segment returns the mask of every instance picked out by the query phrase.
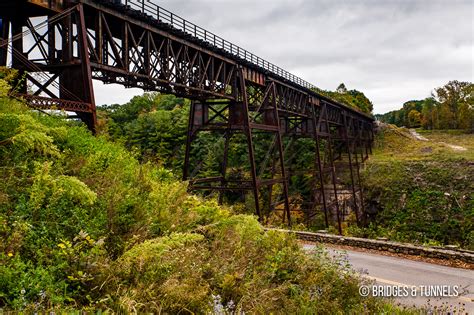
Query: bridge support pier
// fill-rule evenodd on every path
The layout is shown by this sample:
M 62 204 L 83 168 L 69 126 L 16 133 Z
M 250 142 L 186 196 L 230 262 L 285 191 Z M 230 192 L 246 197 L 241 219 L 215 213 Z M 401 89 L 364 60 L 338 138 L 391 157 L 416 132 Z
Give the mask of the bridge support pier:
M 316 136 L 319 140 L 322 138 L 326 145 L 324 149 L 325 157 L 321 162 L 320 181 L 321 179 L 321 193 L 323 197 L 324 206 L 329 213 L 335 210 L 339 233 L 342 233 L 342 223 L 347 219 L 346 217 L 351 211 L 354 215 L 357 225 L 361 225 L 364 221 L 365 209 L 363 194 L 363 189 L 360 176 L 360 166 L 357 149 L 359 143 L 364 143 L 370 145 L 365 147 L 366 150 L 370 148 L 371 142 L 361 132 L 364 126 L 357 126 L 358 120 L 344 111 L 342 111 L 328 104 L 323 103 L 320 111 L 318 123 L 316 129 Z M 361 151 L 361 161 L 367 158 Z M 333 197 L 329 204 L 327 201 L 328 195 Z M 324 176 L 327 171 L 331 176 Z M 324 184 L 330 182 L 329 187 Z
M 61 72 L 59 76 L 60 88 L 60 99 L 67 100 L 77 100 L 89 104 L 89 111 L 85 112 L 75 112 L 78 116 L 87 126 L 91 131 L 96 132 L 95 128 L 97 124 L 95 100 L 93 87 L 91 67 L 87 34 L 83 5 L 79 4 L 76 8 L 75 13 L 65 17 L 62 22 L 63 30 L 67 30 L 67 36 L 63 33 L 63 39 L 62 62 L 70 65 Z M 77 52 L 75 52 L 73 38 L 77 36 Z M 75 33 L 73 25 L 77 25 L 77 30 Z
M 276 104 L 277 97 L 274 83 L 270 82 L 263 86 L 247 86 L 242 70 L 236 75 L 234 100 L 205 100 L 192 102 L 189 119 L 183 174 L 183 180 L 190 180 L 190 189 L 196 190 L 219 191 L 219 200 L 224 200 L 225 193 L 250 192 L 254 201 L 255 212 L 261 221 L 268 219 L 277 206 L 283 206 L 282 219 L 291 225 L 291 218 L 288 197 L 288 191 L 279 121 L 278 110 Z M 215 146 L 205 156 L 200 152 L 203 148 L 192 145 L 198 142 L 198 133 L 208 132 L 206 136 L 213 136 L 216 132 L 222 136 L 215 139 Z M 255 152 L 254 142 L 257 137 L 268 145 L 267 152 Z M 208 169 L 204 170 L 209 158 L 213 159 L 222 154 L 218 167 L 214 166 L 214 171 Z M 242 159 L 241 150 L 246 150 L 247 159 Z M 232 143 L 231 139 L 237 139 L 236 143 Z M 193 156 L 202 155 L 193 160 Z M 251 114 L 256 110 L 256 115 Z
M 19 71 L 20 85 L 16 87 L 15 93 L 24 98 L 31 107 L 42 110 L 52 109 L 63 110 L 75 113 L 87 126 L 90 130 L 95 131 L 96 121 L 96 115 L 87 32 L 83 5 L 79 4 L 58 16 L 43 17 L 44 23 L 41 29 L 36 29 L 30 17 L 14 16 L 11 20 L 11 26 L 12 38 L 9 38 L 9 20 L 3 17 L 0 32 L 0 36 L 5 40 L 11 40 L 10 51 L 4 40 L 0 49 L 0 65 L 6 65 L 10 53 L 13 67 Z M 25 27 L 31 35 L 27 41 L 24 31 Z
M 294 200 L 290 200 L 293 208 L 303 213 L 307 224 L 310 224 L 316 220 L 320 225 L 323 220 L 326 229 L 334 223 L 340 233 L 342 233 L 344 222 L 350 219 L 347 215 L 353 215 L 355 222 L 359 225 L 364 223 L 365 211 L 361 179 L 359 170 L 361 166 L 359 159 L 362 163 L 367 156 L 372 140 L 369 133 L 365 132 L 370 129 L 355 117 L 343 109 L 338 108 L 322 100 L 319 105 L 313 107 L 311 113 L 305 116 L 292 116 L 283 118 L 284 135 L 291 137 L 285 152 L 289 151 L 288 158 L 286 162 L 290 180 L 289 186 L 300 195 L 291 195 Z M 306 152 L 310 143 L 310 139 L 314 148 L 314 154 L 312 164 L 306 164 L 306 169 L 295 169 L 294 159 L 299 156 L 298 150 L 303 143 Z M 304 167 L 299 160 L 299 168 Z

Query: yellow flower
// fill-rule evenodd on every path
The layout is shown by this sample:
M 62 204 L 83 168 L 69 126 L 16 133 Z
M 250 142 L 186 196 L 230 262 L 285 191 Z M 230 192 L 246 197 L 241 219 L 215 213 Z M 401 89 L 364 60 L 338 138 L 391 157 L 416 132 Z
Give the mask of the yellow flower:
M 10 251 L 8 254 L 8 257 L 12 257 L 13 255 L 12 251 L 11 253 Z
M 57 245 L 59 246 L 58 247 L 62 248 L 62 249 L 66 248 L 65 244 L 61 243 Z

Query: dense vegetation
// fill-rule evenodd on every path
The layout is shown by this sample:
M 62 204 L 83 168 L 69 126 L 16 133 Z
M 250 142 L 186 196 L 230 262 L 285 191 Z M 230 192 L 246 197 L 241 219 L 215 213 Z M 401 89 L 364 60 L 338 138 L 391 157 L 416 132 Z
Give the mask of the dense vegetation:
M 7 97 L 9 77 L 0 77 L 0 308 L 40 312 L 46 310 L 97 309 L 127 312 L 182 313 L 234 312 L 295 314 L 300 313 L 360 314 L 365 313 L 395 313 L 400 311 L 383 301 L 371 298 L 362 298 L 358 292 L 359 280 L 344 260 L 332 261 L 321 249 L 312 254 L 304 253 L 292 236 L 276 232 L 266 232 L 253 216 L 233 215 L 231 209 L 219 207 L 214 200 L 205 200 L 187 193 L 185 184 L 177 181 L 169 171 L 152 163 L 140 163 L 141 154 L 131 152 L 121 145 L 110 141 L 104 136 L 95 138 L 80 123 L 63 121 L 60 117 L 49 116 L 27 110 L 22 103 Z
M 321 90 L 319 89 L 316 91 L 329 98 L 337 101 L 343 104 L 361 111 L 368 114 L 371 114 L 373 110 L 373 105 L 371 101 L 361 92 L 357 90 L 353 89 L 348 91 L 344 83 L 341 83 L 335 91 Z
M 418 131 L 431 141 L 416 141 L 406 129 L 393 126 L 384 126 L 376 139 L 377 149 L 364 172 L 370 206 L 377 214 L 369 228 L 353 232 L 357 235 L 372 236 L 385 236 L 396 240 L 434 244 L 455 244 L 474 249 L 474 185 L 474 154 L 474 84 L 467 82 L 452 81 L 443 86 L 435 89 L 431 97 L 421 100 L 407 101 L 402 109 L 382 115 L 376 115 L 382 122 L 410 128 L 423 128 Z
M 391 126 L 383 126 L 377 135 L 375 152 L 362 172 L 365 187 L 367 208 L 372 214 L 372 220 L 369 226 L 363 229 L 352 228 L 347 232 L 360 236 L 370 237 L 383 236 L 394 240 L 434 245 L 447 244 L 454 244 L 474 250 L 474 135 L 458 131 L 444 132 L 426 132 L 422 134 L 430 141 L 416 141 L 407 130 Z
M 392 111 L 382 115 L 376 115 L 379 120 L 390 124 L 394 124 L 400 127 L 403 126 L 411 128 L 422 127 L 427 130 L 440 129 L 461 129 L 474 131 L 474 84 L 467 82 L 451 81 L 444 86 L 435 89 L 431 97 L 421 100 L 415 100 L 406 102 L 400 110 Z
M 172 95 L 164 95 L 157 93 L 152 93 L 132 98 L 128 103 L 121 105 L 117 104 L 99 107 L 99 133 L 117 142 L 122 142 L 130 150 L 137 151 L 140 161 L 150 161 L 173 170 L 177 173 L 181 170 L 183 160 L 189 109 L 189 101 Z
M 369 227 L 361 229 L 349 224 L 345 234 L 370 237 L 384 236 L 394 240 L 430 244 L 455 244 L 472 248 L 474 240 L 472 221 L 473 212 L 472 195 L 474 178 L 472 168 L 473 136 L 465 134 L 461 131 L 448 133 L 430 133 L 428 137 L 434 141 L 426 142 L 416 141 L 406 130 L 387 126 L 376 137 L 376 149 L 363 172 L 366 189 L 367 208 L 373 212 Z M 131 150 L 137 152 L 139 159 L 164 166 L 173 171 L 176 176 L 181 175 L 188 108 L 188 101 L 168 95 L 146 94 L 135 98 L 126 104 L 103 107 L 101 113 L 103 128 L 102 132 L 116 141 L 122 142 Z M 300 139 L 292 150 L 297 153 L 293 162 L 295 169 L 309 169 L 314 161 L 313 142 Z M 210 133 L 199 139 L 201 152 L 193 152 L 196 156 L 205 157 L 206 162 L 215 169 L 219 162 L 216 150 L 219 139 Z M 309 195 L 311 187 L 307 183 L 311 177 L 295 176 L 290 179 L 290 192 Z M 245 144 L 236 142 L 231 145 L 234 152 L 245 152 L 231 157 L 230 165 L 246 165 Z M 252 202 L 240 199 L 228 200 L 236 209 L 245 208 L 245 213 L 253 213 Z M 457 144 L 466 147 L 467 151 L 458 152 L 440 142 Z M 299 227 L 317 230 L 324 227 L 322 216 L 310 227 Z M 258 140 L 255 151 L 263 156 L 266 152 Z M 410 106 L 422 106 L 421 102 L 409 102 Z M 233 169 L 234 173 L 243 173 L 241 169 Z M 337 89 L 343 94 L 344 86 Z

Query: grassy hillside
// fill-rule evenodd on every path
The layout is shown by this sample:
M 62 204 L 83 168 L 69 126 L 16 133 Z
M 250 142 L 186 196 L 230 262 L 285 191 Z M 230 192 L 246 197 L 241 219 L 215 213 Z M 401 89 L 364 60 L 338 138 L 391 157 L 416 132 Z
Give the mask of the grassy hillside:
M 205 200 L 186 193 L 186 185 L 174 179 L 170 172 L 150 164 L 142 164 L 122 146 L 92 135 L 77 123 L 28 111 L 22 104 L 7 97 L 8 86 L 2 81 L 0 98 L 0 310 L 16 309 L 28 312 L 50 310 L 62 311 L 74 309 L 121 311 L 125 312 L 184 313 L 232 312 L 293 314 L 300 313 L 360 314 L 365 313 L 408 313 L 380 300 L 361 297 L 358 292 L 359 280 L 343 260 L 334 262 L 321 251 L 312 255 L 302 252 L 294 238 L 277 232 L 265 232 L 253 216 L 234 215 L 211 200 Z
M 474 250 L 474 134 L 467 134 L 460 131 L 445 131 L 419 132 L 429 141 L 420 141 L 413 138 L 407 130 L 387 125 L 377 134 L 375 151 L 363 172 L 368 207 L 374 217 L 370 227 L 362 230 L 352 229 L 353 234 L 372 237 L 384 236 L 394 240 L 436 245 L 441 244 L 454 244 Z

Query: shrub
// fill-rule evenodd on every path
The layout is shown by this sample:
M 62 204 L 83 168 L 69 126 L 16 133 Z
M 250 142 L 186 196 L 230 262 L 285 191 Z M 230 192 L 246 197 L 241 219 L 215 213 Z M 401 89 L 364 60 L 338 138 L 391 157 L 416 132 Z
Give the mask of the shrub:
M 149 164 L 140 164 L 135 155 L 119 144 L 110 142 L 105 137 L 93 137 L 84 127 L 56 116 L 49 117 L 28 111 L 16 101 L 0 96 L 0 237 L 0 308 L 29 312 L 60 311 L 75 309 L 138 312 L 175 313 L 183 312 L 206 313 L 220 311 L 254 313 L 323 313 L 329 310 L 338 313 L 377 312 L 387 307 L 384 301 L 360 297 L 357 288 L 359 280 L 344 263 L 336 264 L 320 252 L 312 255 L 302 252 L 294 237 L 276 232 L 265 232 L 254 216 L 234 215 L 228 210 L 217 205 L 216 200 L 206 200 L 188 194 L 186 184 L 176 181 L 169 171 Z

